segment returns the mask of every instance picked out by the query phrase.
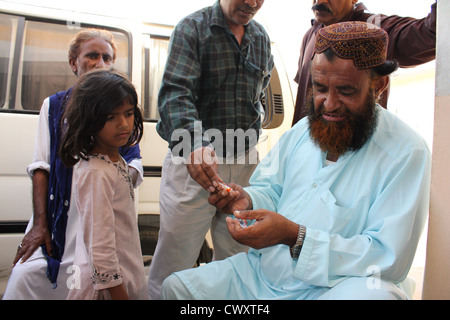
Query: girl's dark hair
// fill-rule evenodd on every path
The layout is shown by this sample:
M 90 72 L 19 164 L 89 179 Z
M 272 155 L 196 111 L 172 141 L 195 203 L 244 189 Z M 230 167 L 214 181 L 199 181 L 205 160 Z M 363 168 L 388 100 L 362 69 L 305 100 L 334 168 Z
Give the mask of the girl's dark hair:
M 63 135 L 59 151 L 62 162 L 69 167 L 73 166 L 81 159 L 86 159 L 93 149 L 93 139 L 101 130 L 104 126 L 109 115 L 126 101 L 135 106 L 134 111 L 134 124 L 133 133 L 124 148 L 138 144 L 142 137 L 143 133 L 143 117 L 140 109 L 138 106 L 138 100 L 136 91 L 133 85 L 124 75 L 112 70 L 102 69 L 92 71 L 88 72 L 81 77 L 74 87 L 66 109 L 62 118 L 62 129 Z

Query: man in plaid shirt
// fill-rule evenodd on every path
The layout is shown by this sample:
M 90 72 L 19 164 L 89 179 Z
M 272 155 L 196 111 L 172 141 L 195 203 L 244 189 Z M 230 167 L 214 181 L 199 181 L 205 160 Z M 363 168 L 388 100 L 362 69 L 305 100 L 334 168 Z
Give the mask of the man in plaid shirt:
M 263 4 L 265 0 L 219 0 L 213 6 L 205 8 L 188 16 L 177 25 L 172 35 L 166 67 L 162 81 L 158 102 L 161 119 L 156 130 L 169 144 L 169 150 L 163 165 L 160 198 L 160 231 L 158 243 L 151 265 L 149 277 L 149 298 L 159 299 L 162 281 L 172 273 L 194 266 L 206 234 L 210 228 L 214 247 L 214 259 L 219 260 L 248 249 L 233 240 L 226 227 L 226 214 L 221 213 L 208 203 L 209 193 L 221 192 L 222 183 L 233 182 L 246 186 L 257 163 L 256 146 L 261 127 L 263 92 L 269 82 L 274 63 L 269 38 L 263 27 L 252 19 Z

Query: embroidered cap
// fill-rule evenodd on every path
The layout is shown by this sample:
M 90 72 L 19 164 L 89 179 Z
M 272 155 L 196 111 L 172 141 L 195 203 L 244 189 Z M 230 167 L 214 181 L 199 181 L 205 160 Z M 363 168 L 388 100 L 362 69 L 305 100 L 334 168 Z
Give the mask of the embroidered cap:
M 374 25 L 364 22 L 353 21 L 349 22 L 343 22 L 331 25 L 320 29 L 316 37 L 314 52 L 319 54 L 325 51 L 326 49 L 331 48 L 338 57 L 345 59 L 353 59 L 356 68 L 361 70 L 375 67 L 384 64 L 387 58 L 388 36 L 384 30 Z

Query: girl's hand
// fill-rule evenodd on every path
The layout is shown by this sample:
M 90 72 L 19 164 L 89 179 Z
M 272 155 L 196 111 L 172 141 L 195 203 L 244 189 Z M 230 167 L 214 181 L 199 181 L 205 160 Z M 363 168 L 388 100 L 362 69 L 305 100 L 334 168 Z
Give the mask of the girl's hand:
M 129 300 L 129 297 L 126 289 L 124 284 L 123 283 L 115 287 L 109 288 L 108 289 L 108 290 L 111 296 L 112 300 Z

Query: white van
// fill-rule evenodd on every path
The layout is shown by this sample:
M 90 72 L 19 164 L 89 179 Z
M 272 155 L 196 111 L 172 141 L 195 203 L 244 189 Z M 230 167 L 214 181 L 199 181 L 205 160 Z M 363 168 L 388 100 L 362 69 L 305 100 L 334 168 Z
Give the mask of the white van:
M 71 10 L 44 6 L 30 0 L 28 5 L 0 0 L 0 145 L 2 150 L 0 157 L 0 277 L 7 277 L 11 270 L 11 264 L 32 212 L 31 180 L 26 173 L 26 166 L 31 163 L 39 111 L 44 99 L 57 92 L 65 90 L 74 84 L 76 78 L 69 67 L 67 55 L 70 41 L 80 29 L 90 27 L 106 29 L 114 33 L 118 51 L 115 67 L 129 76 L 137 89 L 145 119 L 144 137 L 140 145 L 145 179 L 138 192 L 137 211 L 144 255 L 152 255 L 156 243 L 159 218 L 159 188 L 162 163 L 167 150 L 167 143 L 160 138 L 155 129 L 158 120 L 157 99 L 161 76 L 166 60 L 168 45 L 173 25 L 110 16 L 104 11 L 100 14 L 78 12 Z M 266 92 L 264 128 L 264 133 L 260 143 L 260 152 L 262 157 L 291 124 L 293 108 L 293 100 L 288 79 L 275 44 L 272 45 L 276 63 L 271 82 Z

